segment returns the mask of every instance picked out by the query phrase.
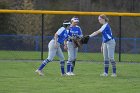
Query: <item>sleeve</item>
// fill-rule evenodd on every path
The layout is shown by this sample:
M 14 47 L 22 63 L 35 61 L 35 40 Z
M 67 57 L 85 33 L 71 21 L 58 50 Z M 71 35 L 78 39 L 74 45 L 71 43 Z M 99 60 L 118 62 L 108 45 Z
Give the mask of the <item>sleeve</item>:
M 81 38 L 83 36 L 81 28 L 79 26 L 79 30 L 78 34 Z
M 60 27 L 56 33 L 58 35 L 60 35 L 63 31 L 64 30 L 66 29 L 63 27 L 61 27 L 61 29 Z
M 70 35 L 70 30 L 67 30 L 67 34 Z
M 102 26 L 98 31 L 103 32 L 106 27 L 106 24 Z

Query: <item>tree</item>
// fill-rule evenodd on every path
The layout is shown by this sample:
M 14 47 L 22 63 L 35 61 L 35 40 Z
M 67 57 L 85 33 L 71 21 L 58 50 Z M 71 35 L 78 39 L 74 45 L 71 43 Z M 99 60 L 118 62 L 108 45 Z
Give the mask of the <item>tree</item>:
M 11 14 L 0 14 L 0 34 L 14 34 L 17 32 L 15 30 L 11 29 L 12 26 L 13 28 L 13 26 L 10 20 Z M 9 3 L 8 3 L 5 1 L 1 1 L 0 4 L 0 9 L 5 9 L 9 8 Z

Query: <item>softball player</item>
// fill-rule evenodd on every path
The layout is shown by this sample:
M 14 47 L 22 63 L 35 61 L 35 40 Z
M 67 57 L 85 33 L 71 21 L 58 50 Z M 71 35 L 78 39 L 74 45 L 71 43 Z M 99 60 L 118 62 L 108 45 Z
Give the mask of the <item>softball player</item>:
M 107 16 L 103 14 L 99 16 L 98 19 L 100 24 L 102 24 L 102 26 L 99 30 L 94 32 L 90 35 L 88 36 L 92 37 L 95 36 L 100 33 L 102 33 L 103 42 L 101 47 L 101 51 L 103 51 L 104 61 L 104 73 L 99 76 L 108 76 L 109 62 L 111 62 L 112 66 L 112 75 L 110 76 L 114 77 L 118 76 L 116 74 L 116 63 L 114 59 L 115 46 L 116 44 L 114 39 L 112 33 L 110 26 L 108 23 L 109 19 L 106 17 Z
M 48 54 L 48 58 L 44 60 L 40 66 L 35 72 L 39 74 L 40 75 L 45 75 L 42 73 L 42 69 L 46 66 L 45 65 L 52 61 L 56 54 L 58 56 L 60 60 L 61 72 L 62 75 L 65 75 L 64 64 L 65 64 L 64 60 L 64 56 L 60 47 L 60 45 L 64 43 L 65 39 L 67 39 L 68 36 L 67 29 L 68 31 L 71 23 L 68 21 L 64 21 L 63 24 L 64 25 L 60 28 L 59 29 L 55 34 L 54 38 L 49 42 L 48 47 L 49 49 Z
M 68 54 L 67 69 L 67 75 L 75 75 L 73 72 L 74 68 L 77 55 L 78 49 L 79 48 L 75 48 L 74 43 L 73 43 L 71 38 L 77 38 L 78 37 L 79 38 L 83 36 L 82 33 L 82 31 L 80 27 L 78 26 L 79 20 L 77 17 L 73 17 L 71 20 L 71 24 L 70 29 L 68 32 L 68 36 L 69 38 L 67 42 Z

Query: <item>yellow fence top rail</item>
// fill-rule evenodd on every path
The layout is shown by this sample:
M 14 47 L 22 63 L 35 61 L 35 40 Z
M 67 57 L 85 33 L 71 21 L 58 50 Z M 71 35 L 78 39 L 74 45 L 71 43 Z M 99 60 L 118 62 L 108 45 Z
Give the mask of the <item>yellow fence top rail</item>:
M 86 15 L 90 16 L 93 15 L 97 15 L 97 16 L 101 14 L 104 14 L 110 16 L 140 16 L 140 13 L 126 13 L 112 12 L 87 12 L 73 11 L 56 11 L 42 10 L 12 10 L 4 9 L 0 9 L 0 13 L 11 13 L 26 14 L 52 14 L 53 16 L 53 14 L 68 15 Z

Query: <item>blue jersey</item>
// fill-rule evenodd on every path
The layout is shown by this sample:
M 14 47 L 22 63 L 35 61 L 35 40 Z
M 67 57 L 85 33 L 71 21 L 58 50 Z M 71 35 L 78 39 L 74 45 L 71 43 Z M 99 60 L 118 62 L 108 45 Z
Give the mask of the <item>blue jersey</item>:
M 63 44 L 65 39 L 67 39 L 68 35 L 67 30 L 63 27 L 62 27 L 55 33 L 58 35 L 58 39 L 57 42 L 60 42 L 58 43 Z
M 72 37 L 74 36 L 75 38 L 75 36 L 78 37 L 76 36 L 81 37 L 82 35 L 82 31 L 80 27 L 78 26 L 70 26 L 70 30 L 68 31 L 68 35 Z
M 107 23 L 106 23 L 98 30 L 102 32 L 102 38 L 104 43 L 105 43 L 110 40 L 113 39 L 112 31 L 110 25 Z

